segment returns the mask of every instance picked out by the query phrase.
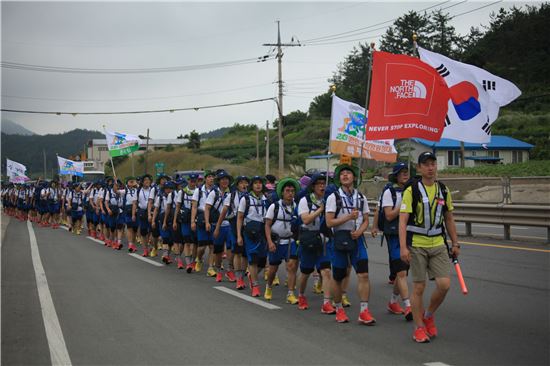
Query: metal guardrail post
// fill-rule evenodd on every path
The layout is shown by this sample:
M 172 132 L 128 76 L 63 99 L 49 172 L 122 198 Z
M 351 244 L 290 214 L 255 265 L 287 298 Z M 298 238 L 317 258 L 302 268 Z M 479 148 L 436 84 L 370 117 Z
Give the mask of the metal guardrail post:
M 468 236 L 472 236 L 472 223 L 470 222 L 466 222 L 465 225 L 465 235 Z
M 504 224 L 504 240 L 511 240 L 511 226 L 507 224 Z

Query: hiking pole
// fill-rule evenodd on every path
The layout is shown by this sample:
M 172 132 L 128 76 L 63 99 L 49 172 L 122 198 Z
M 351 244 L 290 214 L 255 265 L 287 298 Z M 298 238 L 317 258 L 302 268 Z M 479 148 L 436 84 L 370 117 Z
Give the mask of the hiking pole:
M 466 295 L 468 294 L 468 290 L 465 283 L 462 273 L 460 265 L 457 258 L 455 256 L 451 256 L 451 259 L 457 273 L 457 277 L 463 294 Z

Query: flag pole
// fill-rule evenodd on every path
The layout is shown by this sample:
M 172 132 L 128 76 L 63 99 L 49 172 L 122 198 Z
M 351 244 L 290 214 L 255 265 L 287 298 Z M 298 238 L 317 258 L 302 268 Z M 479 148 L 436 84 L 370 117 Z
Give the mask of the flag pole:
M 369 106 L 369 102 L 371 83 L 371 79 L 373 60 L 373 53 L 375 50 L 375 43 L 371 41 L 369 51 L 370 51 L 368 67 L 367 78 L 365 108 L 365 130 L 363 136 L 363 141 L 361 145 L 360 160 L 359 171 L 361 176 L 363 169 L 363 163 L 364 147 L 366 140 L 366 129 L 367 115 Z M 361 178 L 359 184 L 363 183 Z
M 412 53 L 414 57 L 419 58 L 417 41 L 418 37 L 416 33 L 412 33 L 412 38 L 413 44 Z M 408 163 L 408 169 L 410 175 L 411 169 L 411 149 L 412 151 L 411 143 L 411 139 L 410 136 L 407 140 L 408 158 L 407 157 Z
M 116 181 L 117 180 L 116 171 L 115 173 L 115 168 L 111 153 L 110 152 L 108 147 L 108 151 L 112 168 L 114 180 Z M 103 127 L 106 137 L 107 137 L 106 131 L 106 127 L 104 124 Z M 109 146 L 108 142 L 107 141 L 107 146 Z
M 333 110 L 332 105 L 332 99 L 335 95 L 336 87 L 336 85 L 331 85 L 331 88 L 330 88 L 332 92 L 331 97 L 331 115 L 330 119 L 331 123 L 330 122 L 329 139 L 329 146 L 327 150 L 327 165 L 326 182 L 326 186 L 328 186 L 329 182 L 329 173 L 330 157 L 329 157 L 331 149 L 331 141 L 332 121 Z

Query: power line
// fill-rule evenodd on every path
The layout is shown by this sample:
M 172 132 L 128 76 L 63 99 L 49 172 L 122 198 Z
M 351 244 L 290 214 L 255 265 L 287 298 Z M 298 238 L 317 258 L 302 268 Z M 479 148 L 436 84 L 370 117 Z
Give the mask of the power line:
M 224 107 L 247 104 L 262 102 L 270 100 L 275 101 L 275 98 L 271 97 L 272 98 L 267 98 L 251 100 L 239 102 L 214 105 L 201 106 L 197 107 L 176 108 L 156 110 L 125 111 L 109 112 L 64 112 L 42 111 L 25 110 L 3 109 L 0 110 L 4 112 L 34 114 L 59 115 L 70 115 L 74 116 L 81 115 L 113 115 L 136 114 L 161 113 L 169 112 L 171 113 L 175 112 L 193 110 L 197 111 L 201 109 L 208 109 Z
M 504 0 L 499 0 L 494 2 L 477 8 L 461 13 L 451 16 L 450 20 L 460 16 L 468 14 L 481 9 L 494 5 L 503 1 Z
M 229 61 L 206 64 L 191 65 L 161 68 L 138 68 L 134 69 L 130 68 L 109 69 L 91 68 L 60 67 L 54 66 L 35 65 L 11 62 L 2 62 L 0 67 L 7 69 L 12 69 L 30 71 L 50 72 L 61 73 L 94 74 L 124 74 L 147 73 L 154 73 L 175 72 L 190 71 L 217 68 L 263 62 L 274 59 L 276 56 L 272 54 L 268 54 L 260 57 Z

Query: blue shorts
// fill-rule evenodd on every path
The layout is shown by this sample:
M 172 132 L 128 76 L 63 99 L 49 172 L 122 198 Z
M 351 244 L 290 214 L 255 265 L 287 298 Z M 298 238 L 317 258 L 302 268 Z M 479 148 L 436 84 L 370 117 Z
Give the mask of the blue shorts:
M 92 223 L 93 221 L 93 212 L 90 207 L 89 209 L 86 210 L 86 215 L 85 213 L 87 223 Z
M 197 227 L 197 236 L 199 243 L 201 242 L 209 244 L 211 244 L 213 243 L 213 239 L 212 230 L 209 232 L 208 233 L 205 229 Z
M 253 256 L 256 256 L 258 258 L 266 258 L 267 254 L 267 245 L 264 241 L 258 242 L 254 242 L 248 238 L 246 234 L 243 237 L 245 249 L 248 261 L 253 263 Z
M 60 211 L 60 203 L 49 203 L 48 205 L 48 209 L 49 213 L 54 214 L 58 214 Z
M 297 254 L 298 250 L 296 242 L 293 240 L 288 244 L 280 244 L 276 245 L 276 252 L 269 252 L 268 255 L 269 265 L 280 265 L 284 259 L 287 263 L 289 259 L 299 259 Z
M 396 235 L 387 235 L 385 236 L 388 248 L 389 258 L 390 261 L 400 259 L 400 248 L 399 237 Z
M 72 210 L 71 213 L 71 218 L 73 221 L 77 221 L 82 219 L 83 215 L 83 211 L 78 211 Z
M 162 229 L 162 227 L 159 227 L 160 236 L 161 236 L 163 244 L 167 244 L 169 245 L 173 244 L 172 231 L 171 226 L 168 226 L 167 224 L 167 229 L 165 230 Z
M 300 260 L 300 270 L 305 273 L 309 272 L 311 273 L 315 268 L 319 271 L 326 268 L 330 268 L 331 264 L 332 251 L 333 249 L 332 242 L 329 241 L 324 247 L 323 252 L 319 254 L 313 251 L 303 250 L 303 247 L 300 246 L 298 251 Z
M 151 226 L 148 220 L 148 216 L 146 210 L 140 209 L 138 209 L 137 218 L 137 223 L 139 227 L 141 235 L 144 236 L 148 234 L 151 230 Z
M 136 229 L 138 226 L 137 217 L 135 221 L 132 220 L 132 215 L 130 214 L 129 216 L 125 215 L 124 216 L 124 225 L 125 223 L 128 228 Z
M 236 239 L 232 233 L 232 231 L 229 225 L 225 226 L 221 226 L 219 231 L 219 235 L 218 238 L 214 239 L 214 246 L 222 246 L 225 244 L 226 249 L 231 249 L 236 241 Z
M 348 252 L 344 251 L 340 251 L 335 248 L 334 247 L 332 251 L 331 262 L 333 269 L 344 269 L 351 265 L 355 268 L 356 273 L 358 269 L 358 263 L 361 261 L 368 263 L 368 256 L 365 241 L 362 235 L 358 240 L 357 247 L 354 251 Z

